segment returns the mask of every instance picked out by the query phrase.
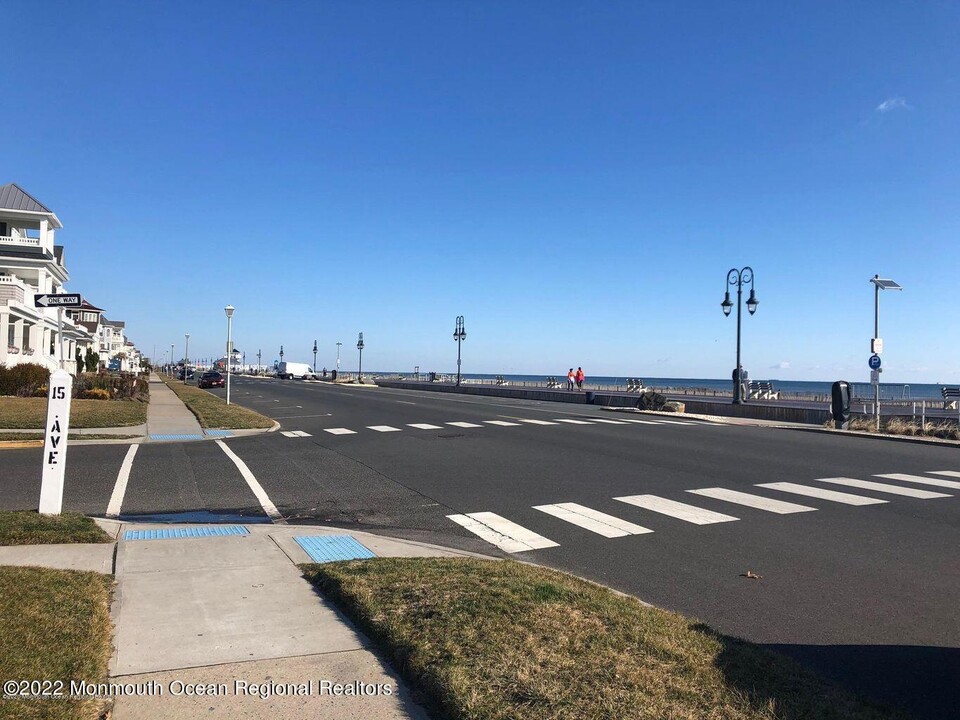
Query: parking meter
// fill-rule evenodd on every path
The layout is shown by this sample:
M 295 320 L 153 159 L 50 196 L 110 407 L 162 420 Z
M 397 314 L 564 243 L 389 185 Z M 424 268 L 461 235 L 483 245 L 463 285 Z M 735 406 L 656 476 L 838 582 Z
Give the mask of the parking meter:
M 848 382 L 844 381 L 835 381 L 832 386 L 832 415 L 837 429 L 847 429 L 850 417 L 850 386 Z

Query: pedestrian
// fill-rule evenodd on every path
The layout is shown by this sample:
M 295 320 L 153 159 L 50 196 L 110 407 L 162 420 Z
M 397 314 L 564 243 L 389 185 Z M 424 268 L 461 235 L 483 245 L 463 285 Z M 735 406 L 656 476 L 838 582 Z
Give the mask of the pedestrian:
M 575 382 L 576 378 L 576 374 L 572 366 L 569 370 L 567 377 L 567 390 L 570 391 L 574 390 Z
M 582 390 L 582 388 L 585 377 L 582 367 L 578 367 L 575 376 L 575 380 L 578 390 Z

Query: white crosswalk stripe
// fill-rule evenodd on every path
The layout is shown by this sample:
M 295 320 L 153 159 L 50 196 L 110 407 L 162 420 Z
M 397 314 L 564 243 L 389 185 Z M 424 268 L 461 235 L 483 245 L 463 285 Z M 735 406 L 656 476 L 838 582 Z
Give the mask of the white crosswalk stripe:
M 927 485 L 955 489 L 960 489 L 960 482 L 907 474 L 897 473 L 881 474 L 875 475 L 875 477 Z
M 650 420 L 628 419 L 624 419 L 624 422 L 628 423 L 639 424 L 655 425 L 660 424 L 659 422 Z
M 457 421 L 455 422 L 448 422 L 445 424 L 452 426 L 463 428 L 478 428 L 483 427 L 482 425 L 468 422 Z
M 376 425 L 374 426 L 366 426 L 370 429 L 379 432 L 400 432 L 402 429 L 385 425 Z
M 492 512 L 480 512 L 475 513 L 448 515 L 447 517 L 471 532 L 508 553 L 512 553 L 559 546 L 559 544 L 510 521 Z
M 590 420 L 591 422 L 608 424 L 621 425 L 628 424 L 619 420 L 615 420 L 591 417 Z
M 433 430 L 442 429 L 442 426 L 435 425 L 426 423 L 415 423 L 413 424 L 408 424 L 408 427 L 412 427 L 417 429 L 426 430 Z
M 728 515 L 704 509 L 653 495 L 636 495 L 613 498 L 616 500 L 669 516 L 698 525 L 702 525 L 723 522 L 735 521 L 739 518 Z
M 943 475 L 947 477 L 951 477 L 960 478 L 960 472 L 956 471 L 943 470 L 941 471 L 928 471 L 929 473 L 939 475 Z
M 842 477 L 836 477 L 834 478 L 819 478 L 814 481 L 819 482 L 824 482 L 899 495 L 921 499 L 929 499 L 947 497 L 953 497 L 947 494 L 893 485 Z
M 296 438 L 311 437 L 311 434 L 307 433 L 304 431 L 281 431 L 281 434 L 289 438 Z
M 779 514 L 789 514 L 793 513 L 815 511 L 816 508 L 750 494 L 718 487 L 689 490 L 687 492 L 771 512 Z
M 556 423 L 554 422 L 536 419 L 516 418 L 521 422 L 536 425 L 555 425 Z
M 794 494 L 857 506 L 889 503 L 888 500 L 866 497 L 823 488 L 807 486 L 788 482 L 773 482 L 775 483 L 758 484 L 757 486 Z
M 357 434 L 356 431 L 351 430 L 346 428 L 329 428 L 323 430 L 329 434 L 338 435 Z
M 503 427 L 517 427 L 521 424 L 507 421 L 499 420 L 490 420 L 486 421 L 483 421 L 484 423 Z
M 557 422 L 577 425 L 592 425 L 592 422 L 582 420 L 565 418 L 558 418 L 553 420 Z
M 654 532 L 649 529 L 575 503 L 560 503 L 547 505 L 534 506 L 535 509 L 589 530 L 605 537 L 610 538 L 649 533 Z

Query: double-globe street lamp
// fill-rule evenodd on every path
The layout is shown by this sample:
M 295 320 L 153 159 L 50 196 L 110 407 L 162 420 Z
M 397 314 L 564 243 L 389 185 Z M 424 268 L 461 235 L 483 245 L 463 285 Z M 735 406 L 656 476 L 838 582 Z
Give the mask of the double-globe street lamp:
M 232 319 L 235 308 L 231 305 L 225 306 L 225 312 L 227 319 L 227 334 L 226 357 L 226 405 L 230 404 L 232 344 Z
M 361 331 L 359 334 L 357 346 L 359 354 L 358 376 L 357 380 L 358 384 L 362 384 L 362 351 L 364 347 L 363 333 Z
M 741 311 L 742 287 L 746 282 L 750 287 L 750 296 L 746 303 L 749 313 L 753 316 L 759 303 L 755 296 L 754 283 L 754 271 L 748 266 L 739 270 L 731 269 L 728 273 L 726 283 L 725 298 L 721 305 L 725 316 L 729 316 L 733 306 L 730 299 L 729 286 L 737 285 L 737 328 L 736 351 L 736 363 L 734 373 L 734 395 L 733 404 L 743 404 L 741 369 Z
M 184 371 L 184 384 L 187 385 L 187 371 L 189 360 L 189 342 L 190 334 L 185 332 L 185 348 Z
M 453 336 L 458 345 L 457 372 L 457 379 L 456 384 L 458 388 L 461 383 L 461 345 L 467 336 L 464 327 L 464 316 L 457 316 L 455 330 Z
M 313 364 L 313 373 L 316 374 L 316 358 L 318 350 L 317 341 L 318 340 L 315 340 L 313 346 L 314 363 Z

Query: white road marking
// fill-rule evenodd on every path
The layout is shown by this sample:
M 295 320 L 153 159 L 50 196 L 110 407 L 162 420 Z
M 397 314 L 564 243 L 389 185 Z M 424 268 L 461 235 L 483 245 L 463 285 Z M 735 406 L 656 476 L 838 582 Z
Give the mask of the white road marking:
M 331 434 L 336 435 L 357 434 L 355 431 L 344 428 L 331 428 L 327 429 L 324 429 L 324 431 Z
M 452 426 L 463 428 L 479 428 L 483 425 L 466 422 L 456 421 L 458 422 L 448 422 L 445 424 Z
M 442 427 L 440 426 L 424 423 L 416 423 L 412 424 L 408 424 L 408 426 L 418 429 L 425 430 L 431 430 L 442 429 Z
M 688 490 L 687 492 L 771 512 L 779 514 L 788 514 L 802 512 L 815 511 L 817 508 L 797 504 L 773 499 L 718 487 Z
M 658 422 L 649 420 L 629 419 L 624 419 L 623 422 L 629 423 L 654 425 L 659 424 Z
M 304 431 L 293 431 L 294 435 L 297 437 L 311 437 L 311 434 Z
M 593 423 L 588 421 L 573 419 L 555 418 L 554 420 L 557 422 L 564 423 L 580 425 L 592 425 Z
M 281 434 L 285 436 L 285 437 L 292 438 L 297 437 L 296 433 L 292 431 L 281 431 Z
M 366 426 L 370 429 L 379 432 L 398 432 L 402 429 L 394 427 L 385 425 L 377 425 L 375 426 Z
M 728 515 L 704 509 L 653 495 L 620 496 L 614 499 L 698 525 L 712 524 L 722 522 L 735 521 L 739 518 Z
M 275 522 L 279 524 L 286 524 L 286 522 L 255 477 L 241 458 L 238 457 L 227 445 L 223 440 L 215 440 L 216 443 L 233 462 L 243 476 L 251 490 L 257 498 L 266 514 Z
M 448 515 L 447 517 L 488 542 L 495 545 L 506 552 L 511 553 L 558 546 L 558 544 L 504 518 L 491 512 L 480 512 L 478 513 Z
M 824 488 L 807 486 L 788 482 L 773 482 L 775 483 L 760 484 L 756 486 L 805 496 L 857 506 L 861 506 L 886 503 L 890 501 L 845 493 Z
M 928 499 L 944 497 L 951 497 L 951 495 L 940 493 L 892 485 L 843 477 L 837 477 L 833 478 L 819 478 L 815 480 L 818 482 L 825 482 L 893 494 L 923 499 Z
M 491 420 L 487 421 L 482 421 L 487 424 L 505 427 L 516 426 L 520 426 L 520 423 L 517 423 L 500 420 Z
M 623 421 L 606 419 L 590 417 L 590 422 L 609 424 L 615 424 L 617 425 L 628 424 Z
M 106 517 L 118 517 L 120 513 L 134 458 L 140 445 L 136 444 L 132 444 L 128 449 L 120 468 L 113 492 L 109 501 L 106 513 Z
M 665 424 L 670 424 L 687 426 L 698 425 L 699 423 L 680 421 L 662 419 L 657 421 L 658 423 Z
M 535 419 L 515 418 L 519 421 L 525 423 L 537 425 L 552 425 L 557 424 L 554 422 Z
M 397 402 L 401 404 L 416 405 L 416 403 L 409 401 L 398 400 Z
M 654 532 L 649 529 L 575 503 L 560 503 L 533 507 L 536 509 L 606 537 L 610 538 L 649 533 Z
M 946 470 L 948 471 L 927 471 L 932 474 L 943 475 L 949 477 L 953 477 L 960 478 L 960 472 L 956 471 L 952 471 Z
M 955 489 L 960 489 L 960 482 L 955 481 L 938 479 L 908 474 L 893 473 L 891 474 L 879 474 L 874 476 L 886 479 L 897 480 L 919 484 Z

